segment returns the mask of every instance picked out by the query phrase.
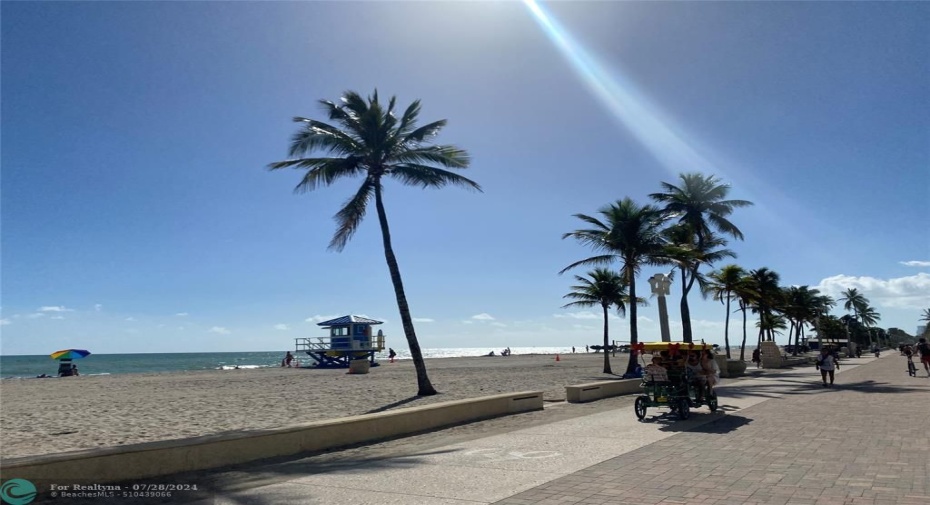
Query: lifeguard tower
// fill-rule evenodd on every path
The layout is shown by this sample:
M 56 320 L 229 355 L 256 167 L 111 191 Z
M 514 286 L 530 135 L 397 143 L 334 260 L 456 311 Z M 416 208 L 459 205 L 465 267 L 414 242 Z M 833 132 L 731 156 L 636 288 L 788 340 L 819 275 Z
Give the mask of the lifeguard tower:
M 349 368 L 351 360 L 367 359 L 371 366 L 379 366 L 374 357 L 375 353 L 384 350 L 384 336 L 381 330 L 372 336 L 372 326 L 382 324 L 383 322 L 353 315 L 347 315 L 317 324 L 329 330 L 329 335 L 325 337 L 305 338 L 295 338 L 295 348 L 297 353 L 305 353 L 313 359 L 315 367 L 324 368 Z

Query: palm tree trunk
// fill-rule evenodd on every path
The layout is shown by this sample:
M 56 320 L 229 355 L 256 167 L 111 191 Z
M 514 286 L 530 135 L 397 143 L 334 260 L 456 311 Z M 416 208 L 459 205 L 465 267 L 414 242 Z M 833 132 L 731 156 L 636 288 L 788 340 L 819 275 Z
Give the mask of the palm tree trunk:
M 629 265 L 627 270 L 629 285 L 629 295 L 631 302 L 629 306 L 628 314 L 630 318 L 630 342 L 632 346 L 638 343 L 636 290 L 635 285 L 635 270 Z M 637 352 L 631 348 L 630 353 L 630 358 L 627 366 L 626 373 L 632 375 L 635 371 L 637 363 Z M 631 264 L 625 260 L 626 266 Z
M 740 307 L 743 315 L 742 332 L 742 341 L 740 351 L 740 360 L 745 362 L 745 350 L 747 338 L 747 316 L 745 307 Z
M 375 190 L 376 206 L 382 233 L 385 255 L 389 270 L 404 331 L 417 375 L 418 391 L 417 396 L 427 396 L 437 394 L 428 377 L 421 350 L 416 335 L 404 289 L 399 267 L 391 243 L 390 232 L 383 203 L 380 183 L 375 183 Z
M 603 308 L 604 322 L 604 332 L 603 336 L 604 344 L 604 364 L 603 373 L 608 374 L 612 374 L 610 363 L 610 354 L 608 351 L 609 342 L 608 319 L 608 305 L 601 304 Z
M 687 297 L 690 290 L 694 283 L 695 276 L 693 271 L 691 272 L 690 281 L 686 282 L 686 275 L 689 271 L 684 268 L 680 268 L 682 275 L 682 294 L 680 304 L 680 309 L 682 324 L 682 341 L 688 343 L 693 342 L 693 337 L 690 316 L 690 312 Z
M 730 310 L 730 292 L 727 291 L 726 313 L 725 324 L 725 339 L 726 355 L 727 359 L 731 359 L 731 353 L 729 340 L 728 335 L 729 326 Z

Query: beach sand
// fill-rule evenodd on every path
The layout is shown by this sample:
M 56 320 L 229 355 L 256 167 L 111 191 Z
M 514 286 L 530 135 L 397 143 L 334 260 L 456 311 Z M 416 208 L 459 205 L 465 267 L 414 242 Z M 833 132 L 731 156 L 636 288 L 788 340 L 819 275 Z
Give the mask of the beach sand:
M 327 370 L 276 368 L 153 374 L 140 374 L 42 379 L 0 380 L 0 457 L 5 458 L 172 439 L 243 430 L 284 427 L 315 421 L 516 391 L 544 391 L 547 402 L 565 400 L 564 386 L 616 378 L 602 373 L 603 354 L 562 354 L 558 363 L 553 355 L 515 355 L 509 356 L 426 359 L 429 376 L 440 395 L 416 398 L 416 378 L 412 361 L 383 362 L 366 375 L 348 375 L 345 369 Z M 623 373 L 630 355 L 620 354 L 610 359 L 614 373 Z

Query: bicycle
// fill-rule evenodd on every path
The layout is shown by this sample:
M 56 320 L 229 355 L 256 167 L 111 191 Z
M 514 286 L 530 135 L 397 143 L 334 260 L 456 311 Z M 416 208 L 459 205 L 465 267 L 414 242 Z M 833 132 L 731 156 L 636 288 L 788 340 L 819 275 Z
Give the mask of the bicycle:
M 912 355 L 908 355 L 907 358 L 907 369 L 909 376 L 916 377 L 917 373 L 916 365 L 914 364 L 913 357 Z

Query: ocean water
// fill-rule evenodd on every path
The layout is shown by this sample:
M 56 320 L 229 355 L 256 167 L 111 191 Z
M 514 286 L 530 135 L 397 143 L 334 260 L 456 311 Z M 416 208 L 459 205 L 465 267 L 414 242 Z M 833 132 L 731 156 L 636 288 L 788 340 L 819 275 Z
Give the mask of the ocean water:
M 284 351 L 208 353 L 155 353 L 133 354 L 94 354 L 74 361 L 82 375 L 97 375 L 143 373 L 165 373 L 187 371 L 279 367 L 284 356 Z M 0 379 L 35 377 L 42 374 L 57 375 L 58 363 L 47 355 L 30 355 L 26 356 L 0 356 Z M 498 354 L 501 349 L 479 348 L 432 348 L 421 350 L 425 358 L 435 358 L 481 356 L 493 351 Z M 542 354 L 571 353 L 571 347 L 512 347 L 512 354 Z M 312 363 L 311 359 L 306 355 L 294 353 L 302 366 Z M 409 350 L 397 348 L 397 359 L 410 359 Z M 376 360 L 387 360 L 387 352 L 376 354 Z

